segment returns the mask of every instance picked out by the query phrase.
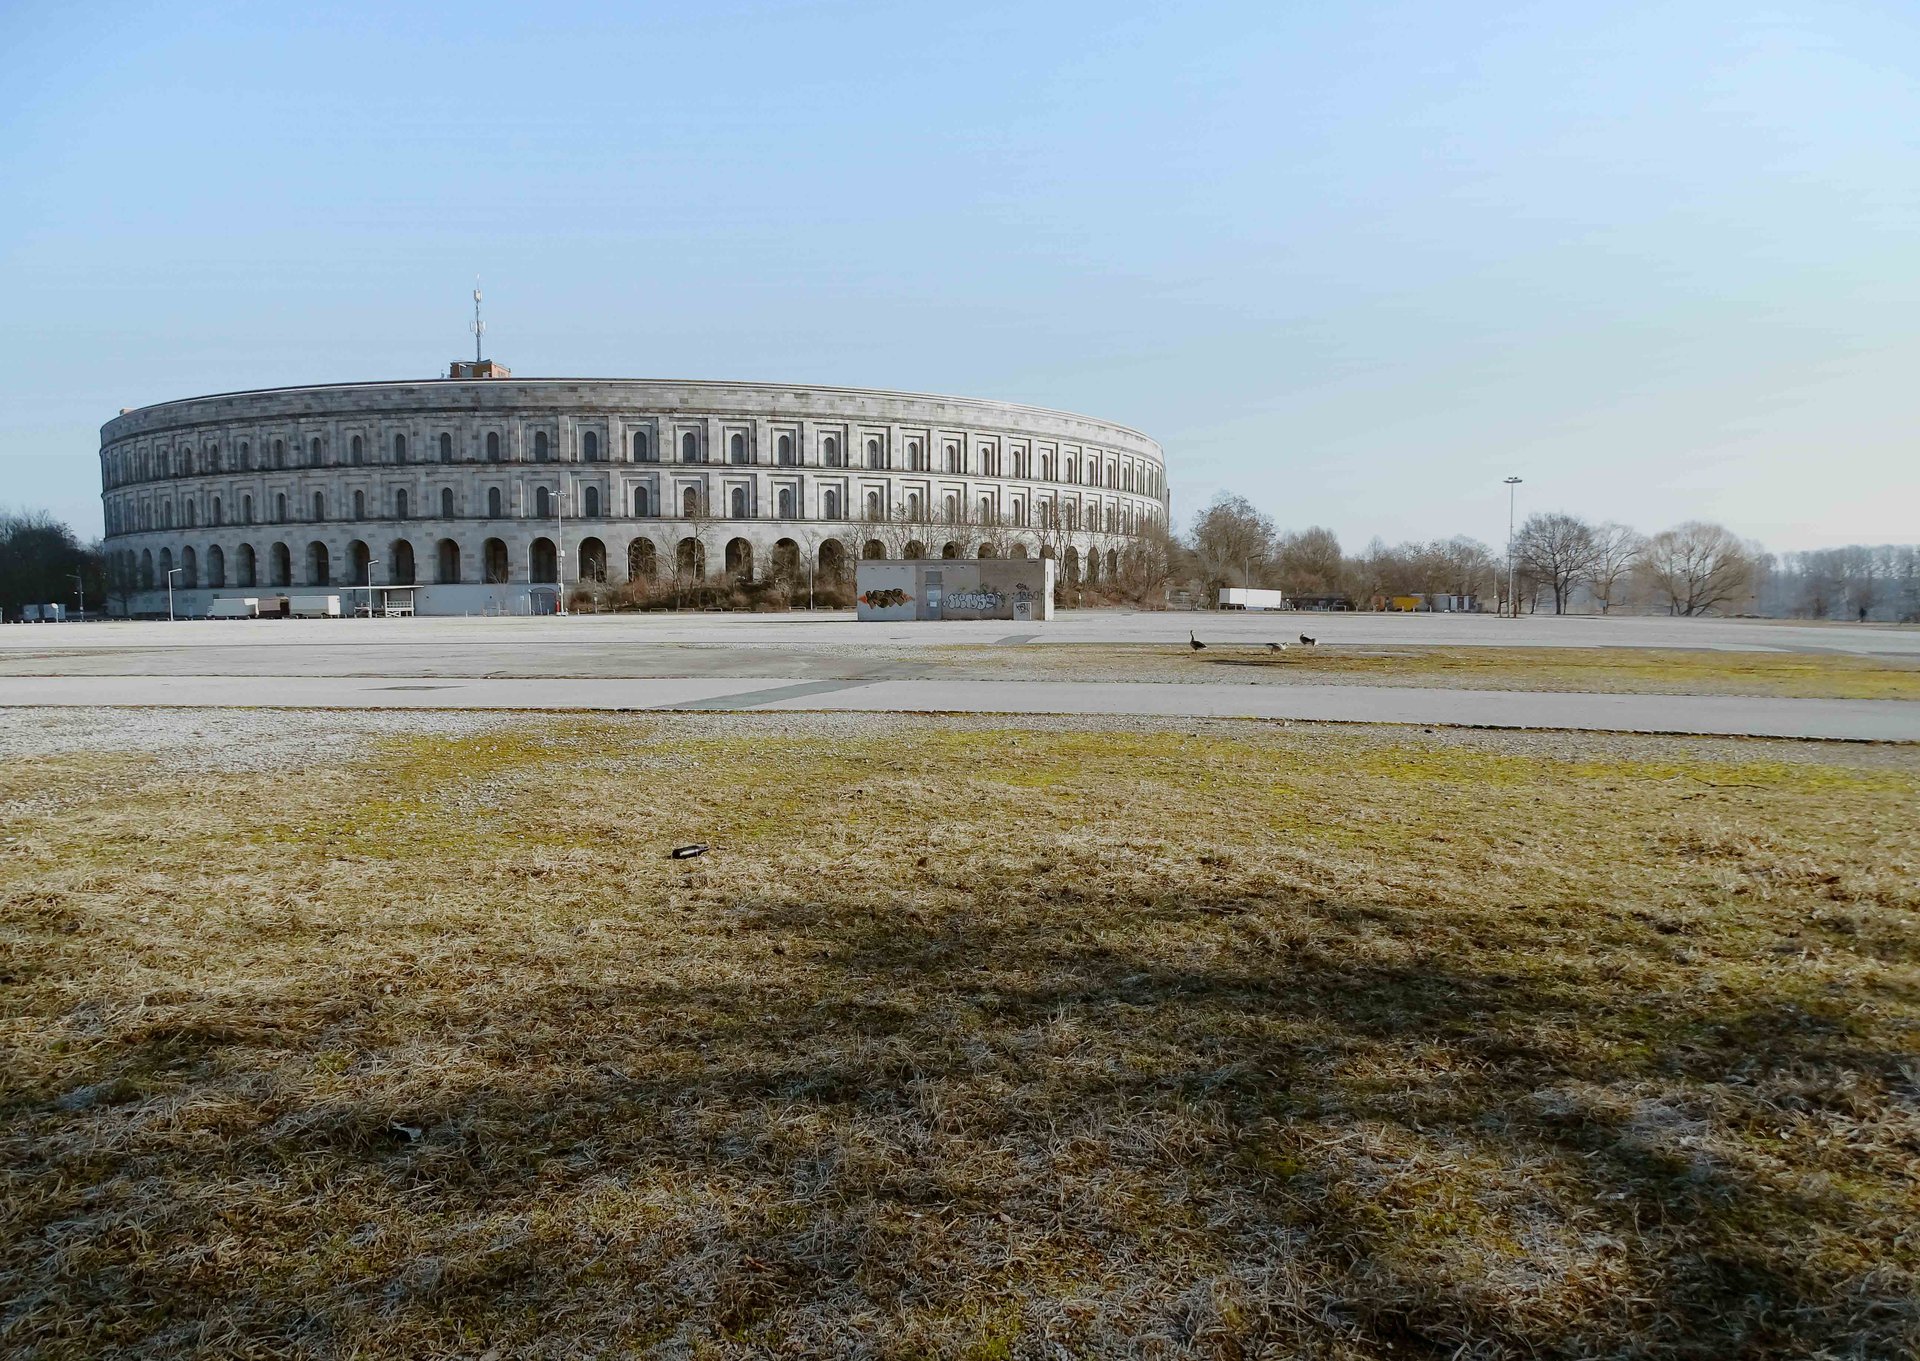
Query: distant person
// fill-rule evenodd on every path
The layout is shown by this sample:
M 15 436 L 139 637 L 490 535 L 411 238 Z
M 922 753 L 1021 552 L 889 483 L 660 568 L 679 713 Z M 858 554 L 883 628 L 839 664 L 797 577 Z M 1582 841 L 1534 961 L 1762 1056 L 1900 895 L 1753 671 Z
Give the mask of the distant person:
M 1867 620 L 1868 610 L 1864 605 L 1858 608 L 1858 622 L 1864 624 Z

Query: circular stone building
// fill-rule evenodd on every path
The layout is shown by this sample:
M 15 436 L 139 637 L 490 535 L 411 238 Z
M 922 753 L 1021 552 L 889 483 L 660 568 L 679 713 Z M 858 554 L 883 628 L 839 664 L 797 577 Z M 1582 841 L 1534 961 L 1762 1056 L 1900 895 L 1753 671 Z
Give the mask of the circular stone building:
M 164 612 L 170 572 L 177 613 L 205 613 L 218 596 L 407 586 L 418 613 L 544 612 L 573 584 L 784 576 L 794 584 L 846 575 L 852 557 L 1054 556 L 1061 581 L 1095 584 L 1112 575 L 1129 536 L 1168 518 L 1163 451 L 1139 431 L 1078 415 L 993 401 L 847 388 L 658 380 L 516 379 L 486 362 L 455 365 L 449 379 L 268 389 L 185 399 L 127 411 L 103 427 L 100 455 L 109 566 L 117 601 L 132 613 Z

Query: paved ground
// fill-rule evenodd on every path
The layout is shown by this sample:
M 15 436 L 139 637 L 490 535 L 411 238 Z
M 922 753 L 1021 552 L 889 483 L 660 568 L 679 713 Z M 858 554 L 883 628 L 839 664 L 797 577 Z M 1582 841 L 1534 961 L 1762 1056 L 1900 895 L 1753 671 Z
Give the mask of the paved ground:
M 1133 613 L 1069 613 L 1050 623 L 856 624 L 845 614 L 584 616 L 561 619 L 451 619 L 144 623 L 0 627 L 0 707 L 91 705 L 608 709 L 703 708 L 1173 715 L 1920 741 L 1920 703 L 1735 697 L 1521 693 L 1384 686 L 968 680 L 935 675 L 902 644 L 1185 643 L 1190 630 L 1218 644 L 1251 644 L 1307 632 L 1325 643 L 1698 648 L 1920 657 L 1920 629 L 1716 620 L 1452 616 Z
M 210 707 L 682 710 L 790 710 L 1098 714 L 1281 719 L 1920 742 L 1920 703 L 1691 696 L 1612 695 L 1305 685 L 1278 687 L 1220 684 L 1096 683 L 1062 681 L 828 680 L 798 678 L 556 679 L 430 679 L 414 677 L 81 677 L 0 679 L 0 708 L 116 705 Z
M 1920 658 L 1920 628 L 1717 620 L 1453 616 L 1142 613 L 1066 612 L 1050 623 L 1024 626 L 991 622 L 857 624 L 847 615 L 634 615 L 549 618 L 133 623 L 0 627 L 0 675 L 142 675 L 531 676 L 610 677 L 659 675 L 830 678 L 906 678 L 919 673 L 896 658 L 862 653 L 878 644 L 1185 643 L 1189 631 L 1221 644 L 1288 640 L 1303 631 L 1329 644 L 1388 643 L 1469 646 L 1605 646 L 1842 653 Z

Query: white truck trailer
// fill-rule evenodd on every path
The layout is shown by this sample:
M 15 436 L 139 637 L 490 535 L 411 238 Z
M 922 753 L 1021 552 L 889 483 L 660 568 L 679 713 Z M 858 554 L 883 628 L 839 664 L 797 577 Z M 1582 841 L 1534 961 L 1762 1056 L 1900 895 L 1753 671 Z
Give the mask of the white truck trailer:
M 289 598 L 289 612 L 292 617 L 303 618 L 342 617 L 341 597 L 336 594 L 316 595 L 294 595 Z
M 236 598 L 217 598 L 211 602 L 207 617 L 213 619 L 259 618 L 259 599 L 254 597 Z
M 1288 608 L 1284 592 L 1276 590 L 1223 587 L 1220 592 L 1219 608 L 1223 610 L 1282 610 Z

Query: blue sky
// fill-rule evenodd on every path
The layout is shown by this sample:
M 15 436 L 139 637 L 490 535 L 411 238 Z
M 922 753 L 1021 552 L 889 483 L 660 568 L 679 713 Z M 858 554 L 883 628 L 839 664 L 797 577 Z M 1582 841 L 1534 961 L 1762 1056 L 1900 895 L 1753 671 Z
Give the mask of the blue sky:
M 525 375 L 735 377 L 954 392 L 1076 409 L 1138 426 L 1164 443 L 1181 519 L 1223 488 L 1242 492 L 1286 526 L 1331 525 L 1344 539 L 1505 535 L 1504 475 L 1523 476 L 1522 503 L 1655 528 L 1712 517 L 1777 549 L 1920 539 L 1916 374 L 1920 374 L 1920 6 L 1907 4 L 864 4 L 0 5 L 0 505 L 46 507 L 98 533 L 97 427 L 121 408 L 213 390 L 430 374 L 467 350 L 467 295 L 477 274 L 488 295 L 491 353 Z

